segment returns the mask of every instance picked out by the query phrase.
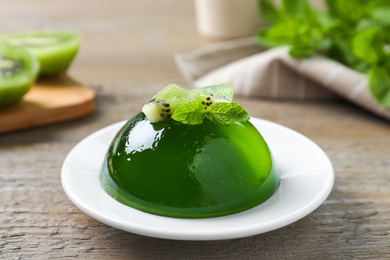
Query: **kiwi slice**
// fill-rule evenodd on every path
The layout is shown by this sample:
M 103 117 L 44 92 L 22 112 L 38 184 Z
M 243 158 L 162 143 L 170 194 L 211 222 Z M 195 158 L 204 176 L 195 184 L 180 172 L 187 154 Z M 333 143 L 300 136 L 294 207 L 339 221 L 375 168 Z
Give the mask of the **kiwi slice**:
M 161 121 L 166 118 L 170 118 L 177 107 L 184 104 L 195 100 L 193 96 L 186 90 L 182 88 L 175 84 L 171 84 L 166 87 L 161 91 L 153 97 L 151 101 L 143 107 L 142 111 L 146 114 L 151 123 L 155 123 Z
M 10 46 L 0 44 L 0 107 L 8 106 L 18 102 L 28 91 L 38 75 L 39 69 L 39 64 L 36 58 L 24 50 Z
M 207 109 L 210 105 L 220 102 L 228 102 L 232 101 L 233 97 L 233 86 L 229 84 L 223 83 L 222 83 L 218 85 L 209 86 L 191 90 L 190 92 L 196 99 L 199 102 Z
M 274 194 L 281 181 L 270 150 L 260 133 L 248 120 L 226 124 L 217 124 L 206 118 L 201 124 L 186 124 L 161 116 L 160 112 L 168 113 L 167 108 L 179 109 L 181 102 L 216 102 L 228 102 L 232 96 L 229 86 L 216 86 L 194 91 L 187 91 L 172 85 L 157 94 L 147 106 L 146 112 L 150 112 L 154 120 L 157 116 L 163 121 L 152 124 L 149 117 L 142 112 L 127 122 L 114 138 L 105 157 L 99 176 L 103 189 L 111 196 L 122 203 L 145 212 L 169 217 L 188 218 L 202 218 L 223 216 L 243 211 L 262 203 Z M 206 106 L 205 110 L 209 109 L 214 105 Z
M 40 64 L 40 75 L 45 75 L 49 76 L 61 74 L 67 70 L 77 54 L 79 48 L 80 42 L 79 36 L 73 32 L 65 31 L 48 30 L 46 31 L 33 31 L 29 32 L 8 34 L 0 37 L 0 41 L 12 46 L 22 48 L 28 51 L 38 59 Z

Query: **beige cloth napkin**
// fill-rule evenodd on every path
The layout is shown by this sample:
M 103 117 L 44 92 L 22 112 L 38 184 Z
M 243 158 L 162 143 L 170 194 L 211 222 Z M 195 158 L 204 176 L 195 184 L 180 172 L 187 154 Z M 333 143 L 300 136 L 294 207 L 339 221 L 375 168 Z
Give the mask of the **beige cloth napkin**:
M 385 109 L 374 101 L 368 89 L 366 75 L 360 73 L 348 68 L 341 64 L 321 56 L 315 56 L 303 59 L 294 59 L 288 53 L 288 47 L 283 47 L 266 50 L 259 47 L 252 38 L 243 38 L 210 45 L 186 54 L 179 54 L 174 57 L 183 76 L 191 86 L 198 87 L 218 84 L 222 82 L 234 84 L 235 88 L 235 95 L 242 96 L 275 99 L 305 100 L 310 99 L 328 99 L 340 96 L 378 115 L 390 120 L 390 109 Z

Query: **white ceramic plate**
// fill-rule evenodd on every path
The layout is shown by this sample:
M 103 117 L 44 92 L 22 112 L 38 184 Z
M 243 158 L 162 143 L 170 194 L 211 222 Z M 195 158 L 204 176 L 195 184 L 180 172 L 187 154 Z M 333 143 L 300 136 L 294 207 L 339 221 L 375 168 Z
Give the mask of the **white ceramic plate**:
M 114 136 L 125 122 L 120 122 L 104 128 L 90 135 L 73 148 L 65 160 L 62 169 L 62 185 L 70 200 L 83 212 L 95 219 L 113 227 L 126 231 L 147 236 L 170 239 L 185 240 L 209 240 L 230 239 L 256 235 L 283 227 L 304 217 L 320 206 L 330 193 L 334 182 L 334 174 L 331 162 L 323 151 L 312 141 L 300 134 L 286 127 L 264 120 L 253 118 L 250 120 L 262 134 L 269 146 L 273 154 L 282 179 L 281 185 L 275 194 L 265 202 L 254 208 L 240 213 L 222 217 L 198 219 L 186 219 L 163 217 L 142 212 L 122 204 L 113 199 L 102 189 L 98 178 L 100 167 L 108 147 Z

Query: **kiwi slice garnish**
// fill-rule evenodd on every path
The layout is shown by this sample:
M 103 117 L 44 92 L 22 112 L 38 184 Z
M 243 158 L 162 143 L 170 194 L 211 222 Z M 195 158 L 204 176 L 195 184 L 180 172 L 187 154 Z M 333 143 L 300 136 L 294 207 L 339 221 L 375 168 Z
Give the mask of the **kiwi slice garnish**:
M 60 74 L 66 71 L 69 67 L 77 54 L 79 48 L 80 42 L 79 36 L 72 32 L 66 31 L 46 30 L 44 31 L 34 31 L 22 33 L 17 33 L 7 34 L 0 37 L 0 42 L 16 47 L 24 49 L 32 54 L 39 60 L 40 66 L 40 75 L 52 76 Z
M 39 64 L 36 58 L 28 52 L 22 49 L 0 44 L 0 107 L 8 106 L 18 102 L 28 91 L 38 75 L 39 69 Z
M 170 118 L 177 107 L 184 104 L 195 100 L 193 96 L 189 94 L 189 92 L 175 84 L 171 84 L 166 87 L 161 91 L 154 96 L 152 100 L 142 108 L 142 112 L 147 116 L 150 122 L 155 123 L 161 121 L 166 118 Z
M 195 89 L 188 91 L 175 84 L 169 85 L 155 95 L 151 101 L 142 108 L 142 112 L 144 113 L 151 123 L 157 123 L 167 118 L 171 118 L 176 109 L 181 106 L 187 104 L 194 102 L 199 104 L 199 108 L 207 110 L 212 105 L 221 102 L 228 102 L 232 101 L 233 95 L 233 85 L 222 83 L 221 84 Z

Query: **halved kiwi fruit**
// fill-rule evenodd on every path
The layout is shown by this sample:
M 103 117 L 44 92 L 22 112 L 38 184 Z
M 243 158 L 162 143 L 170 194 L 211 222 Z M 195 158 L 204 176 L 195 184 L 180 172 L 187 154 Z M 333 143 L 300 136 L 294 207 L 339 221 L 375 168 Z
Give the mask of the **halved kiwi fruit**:
M 7 34 L 0 37 L 0 41 L 9 45 L 27 50 L 39 60 L 40 66 L 40 75 L 46 75 L 51 76 L 60 74 L 66 71 L 69 67 L 77 54 L 79 48 L 80 42 L 79 36 L 72 32 L 67 31 L 45 30 L 43 31 L 34 31 L 22 33 L 17 33 Z
M 39 64 L 36 58 L 28 52 L 22 49 L 0 44 L 0 107 L 8 106 L 18 102 L 28 91 L 38 75 L 39 69 Z

